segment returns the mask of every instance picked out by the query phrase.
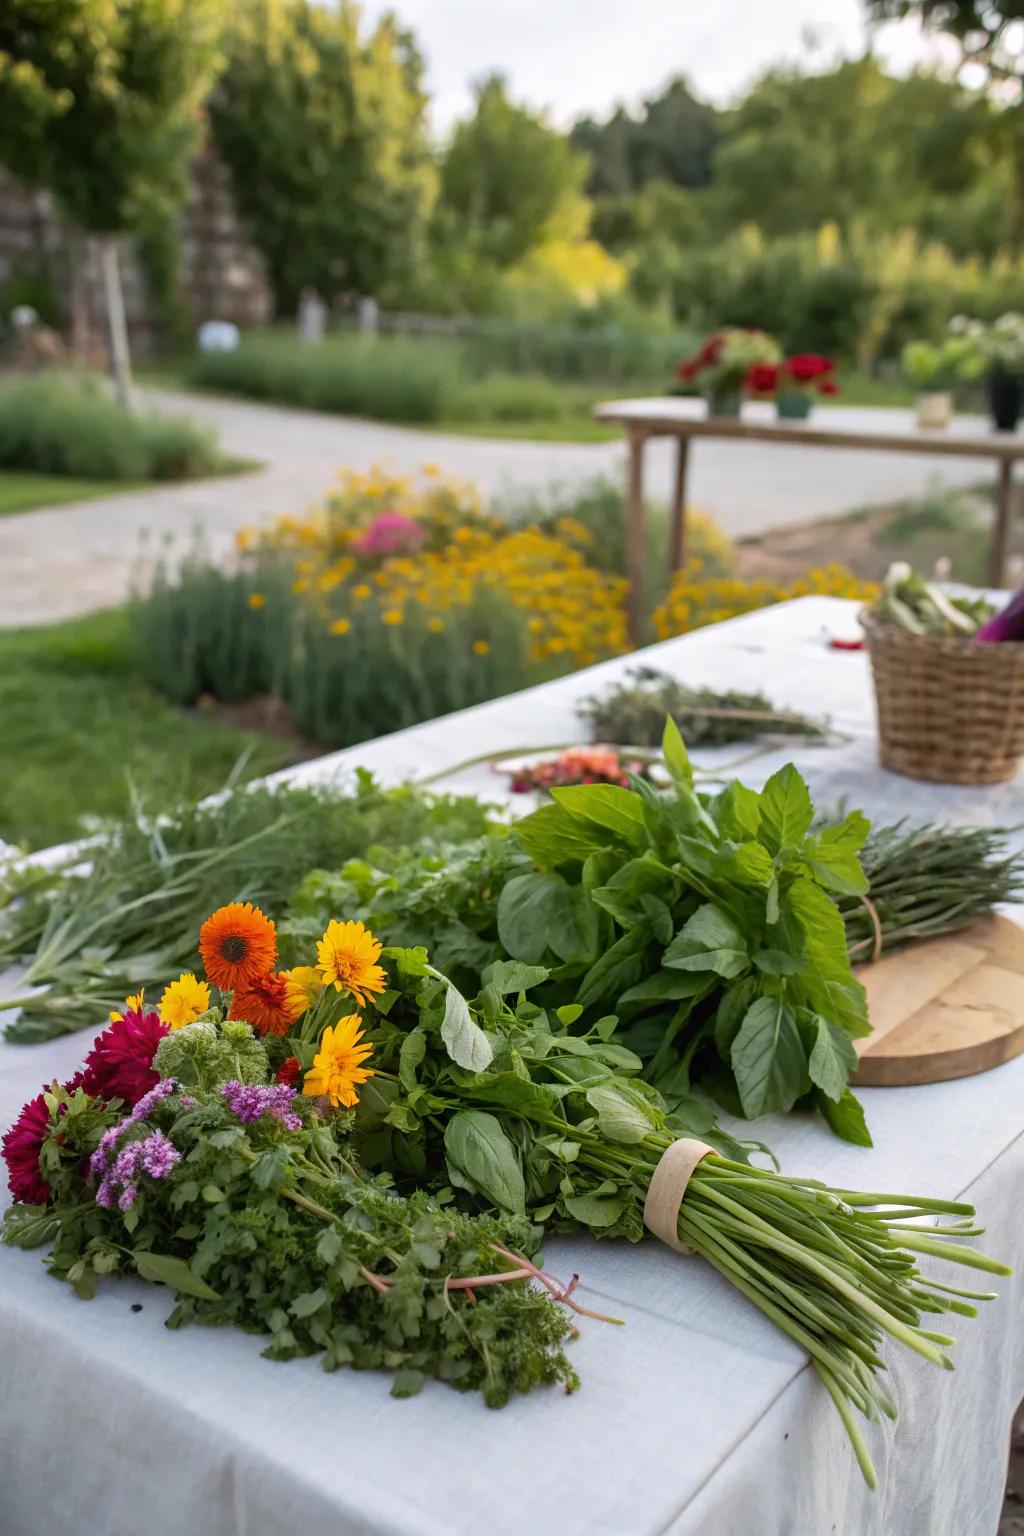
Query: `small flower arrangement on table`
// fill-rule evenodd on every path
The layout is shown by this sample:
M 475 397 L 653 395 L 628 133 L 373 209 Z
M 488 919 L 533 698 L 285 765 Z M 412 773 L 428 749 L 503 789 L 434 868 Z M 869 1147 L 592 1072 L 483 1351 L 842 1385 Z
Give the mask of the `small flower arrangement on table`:
M 512 793 L 548 792 L 552 789 L 585 784 L 608 784 L 628 788 L 633 777 L 653 782 L 654 754 L 623 750 L 603 745 L 568 747 L 553 757 L 495 764 L 498 771 L 509 775 Z
M 840 390 L 835 378 L 835 362 L 821 354 L 805 353 L 795 355 L 776 363 L 756 363 L 747 371 L 745 386 L 748 393 L 759 398 L 774 398 L 779 419 L 805 419 L 810 415 L 816 396 L 836 396 Z
M 677 376 L 684 385 L 698 385 L 708 400 L 709 414 L 716 416 L 738 416 L 745 384 L 752 367 L 777 363 L 782 354 L 778 342 L 766 332 L 756 329 L 726 328 L 708 337 L 694 356 L 678 366 Z

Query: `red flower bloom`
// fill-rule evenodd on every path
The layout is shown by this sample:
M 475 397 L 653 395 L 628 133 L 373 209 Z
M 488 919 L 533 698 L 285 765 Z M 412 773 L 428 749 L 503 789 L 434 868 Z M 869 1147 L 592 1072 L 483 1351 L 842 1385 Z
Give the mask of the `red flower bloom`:
M 293 1056 L 286 1059 L 279 1068 L 276 1074 L 276 1082 L 291 1087 L 295 1086 L 301 1074 L 301 1067 L 298 1059 Z
M 841 392 L 836 381 L 832 378 L 828 377 L 823 377 L 818 384 L 818 390 L 819 394 L 829 396 L 836 396 Z
M 2 1153 L 8 1169 L 8 1186 L 15 1200 L 23 1203 L 37 1205 L 45 1204 L 50 1199 L 50 1190 L 40 1171 L 40 1153 L 49 1127 L 49 1114 L 41 1091 L 36 1097 L 25 1104 L 17 1120 L 2 1138 Z
M 834 361 L 818 354 L 798 354 L 786 360 L 783 366 L 784 371 L 797 383 L 808 383 L 834 371 Z
M 725 339 L 723 334 L 715 333 L 704 342 L 697 355 L 702 366 L 710 366 L 717 362 L 724 346 Z
M 80 1085 L 88 1095 L 108 1100 L 118 1097 L 131 1107 L 160 1080 L 151 1065 L 160 1040 L 169 1032 L 169 1026 L 163 1023 L 156 1011 L 131 1010 L 98 1036 L 84 1064 Z
M 770 363 L 754 363 L 748 370 L 745 381 L 745 387 L 751 393 L 757 395 L 770 395 L 776 391 L 779 380 L 779 369 L 777 365 Z

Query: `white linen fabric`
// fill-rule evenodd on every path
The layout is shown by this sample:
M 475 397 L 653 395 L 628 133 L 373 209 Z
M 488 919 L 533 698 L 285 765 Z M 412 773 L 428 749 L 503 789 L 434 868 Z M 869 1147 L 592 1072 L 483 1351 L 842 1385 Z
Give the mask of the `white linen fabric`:
M 698 1257 L 680 1256 L 651 1240 L 637 1246 L 578 1238 L 551 1241 L 546 1256 L 554 1273 L 582 1272 L 584 1300 L 625 1320 L 622 1330 L 586 1320 L 571 1353 L 583 1383 L 577 1396 L 538 1392 L 495 1413 L 437 1383 L 409 1402 L 391 1400 L 384 1375 L 324 1374 L 314 1359 L 283 1364 L 261 1361 L 258 1340 L 230 1330 L 164 1330 L 168 1293 L 140 1282 L 111 1282 L 88 1304 L 43 1273 L 38 1256 L 0 1247 L 0 1536 L 261 1536 L 522 1536 L 995 1536 L 1002 1495 L 1011 1415 L 1024 1394 L 1024 1281 L 1012 1277 L 976 1320 L 950 1319 L 957 1370 L 948 1376 L 903 1350 L 887 1351 L 901 1420 L 866 1430 L 880 1478 L 877 1494 L 865 1488 L 829 1398 L 801 1352 Z M 845 799 L 884 820 L 900 815 L 1005 824 L 1024 819 L 1017 784 L 979 791 L 923 786 L 876 769 L 865 657 L 826 649 L 822 630 L 850 633 L 854 605 L 808 598 L 652 648 L 642 657 L 690 682 L 765 689 L 776 704 L 828 713 L 851 740 L 754 756 L 741 770 L 753 782 L 795 756 L 822 804 Z M 811 1119 L 772 1117 L 756 1126 L 787 1169 L 848 1187 L 967 1197 L 979 1205 L 990 1251 L 1023 1269 L 1024 1057 L 993 1072 L 951 1084 L 861 1094 L 876 1143 L 870 1152 L 841 1143 Z M 322 779 L 363 763 L 388 780 L 444 774 L 480 753 L 511 752 L 580 736 L 572 703 L 629 666 L 629 659 L 306 765 L 291 777 Z M 71 1075 L 89 1041 L 82 1035 L 30 1048 L 0 1043 L 0 1127 L 44 1081 Z M 503 794 L 490 769 L 475 767 L 443 782 Z M 696 754 L 703 765 L 737 761 L 744 749 Z

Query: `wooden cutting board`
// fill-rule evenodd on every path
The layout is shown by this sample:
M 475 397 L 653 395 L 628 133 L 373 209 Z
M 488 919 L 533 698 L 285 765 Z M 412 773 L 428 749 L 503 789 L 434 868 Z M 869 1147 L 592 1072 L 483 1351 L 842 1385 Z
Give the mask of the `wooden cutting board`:
M 857 969 L 857 976 L 866 988 L 873 1034 L 854 1043 L 861 1061 L 853 1082 L 860 1086 L 905 1086 L 939 1082 L 983 1072 L 1024 1052 L 1024 929 L 1005 917 L 995 916 L 980 920 L 955 935 L 920 943 Z

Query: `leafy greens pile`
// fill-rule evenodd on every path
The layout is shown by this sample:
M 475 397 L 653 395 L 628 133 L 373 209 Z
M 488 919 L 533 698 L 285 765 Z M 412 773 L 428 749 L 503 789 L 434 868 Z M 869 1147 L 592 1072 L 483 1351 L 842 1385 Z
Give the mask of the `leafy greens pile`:
M 869 826 L 858 812 L 837 825 L 813 831 L 814 811 L 806 785 L 791 765 L 774 775 L 759 794 L 735 781 L 714 797 L 697 793 L 680 733 L 670 721 L 663 747 L 674 788 L 664 796 L 637 780 L 631 790 L 598 785 L 556 789 L 553 801 L 519 822 L 512 835 L 424 861 L 418 882 L 405 866 L 383 881 L 364 863 L 305 883 L 285 930 L 304 945 L 324 915 L 324 903 L 356 912 L 392 943 L 428 945 L 438 964 L 474 994 L 485 966 L 499 957 L 545 968 L 547 978 L 534 997 L 540 1007 L 579 1006 L 584 1027 L 611 1016 L 619 1023 L 615 1040 L 644 1059 L 645 1073 L 671 1104 L 698 1084 L 726 1107 L 751 1118 L 804 1103 L 821 1111 L 838 1135 L 869 1145 L 868 1128 L 846 1080 L 857 1062 L 851 1041 L 869 1032 L 863 990 L 851 972 L 844 925 L 834 898 L 868 889 L 857 856 Z

